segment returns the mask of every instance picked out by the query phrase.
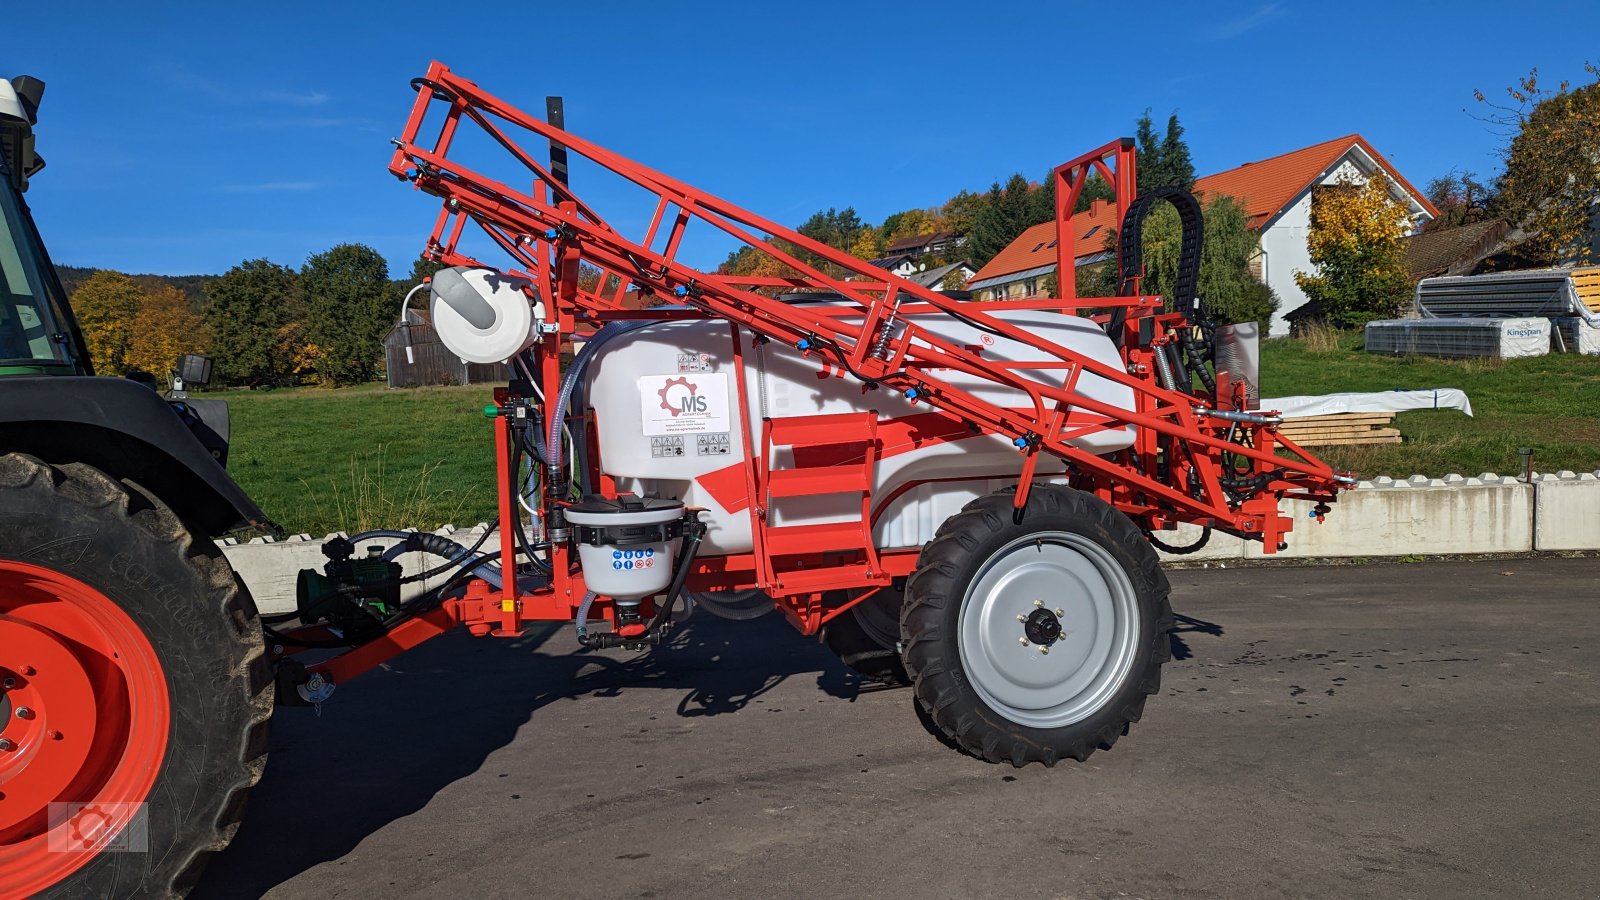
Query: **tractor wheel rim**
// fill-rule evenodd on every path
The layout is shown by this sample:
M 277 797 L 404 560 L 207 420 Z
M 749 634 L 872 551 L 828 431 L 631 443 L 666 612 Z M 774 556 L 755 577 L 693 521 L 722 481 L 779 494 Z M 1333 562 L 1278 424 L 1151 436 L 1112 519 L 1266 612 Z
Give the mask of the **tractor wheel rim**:
M 9 712 L 0 726 L 0 884 L 27 896 L 59 883 L 93 859 L 141 817 L 165 754 L 171 713 L 164 674 L 152 644 L 130 616 L 102 592 L 65 573 L 24 562 L 0 560 L 0 684 Z
M 1103 546 L 1079 534 L 1052 531 L 1030 534 L 1007 543 L 987 559 L 970 582 L 959 615 L 959 655 L 968 680 L 984 702 L 997 713 L 1016 724 L 1041 729 L 1057 728 L 1080 722 L 1104 707 L 1124 682 L 1135 660 L 1139 625 L 1137 593 L 1125 570 Z

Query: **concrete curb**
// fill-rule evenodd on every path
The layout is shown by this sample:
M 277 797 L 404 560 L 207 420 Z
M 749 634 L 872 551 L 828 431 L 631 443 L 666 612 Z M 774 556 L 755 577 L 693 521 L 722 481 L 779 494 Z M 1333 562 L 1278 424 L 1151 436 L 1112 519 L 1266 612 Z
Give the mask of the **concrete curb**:
M 1507 553 L 1562 550 L 1600 550 L 1600 472 L 1535 474 L 1531 482 L 1490 472 L 1472 478 L 1451 474 L 1439 479 L 1417 476 L 1402 480 L 1384 477 L 1361 482 L 1358 489 L 1343 496 L 1324 525 L 1309 518 L 1310 504 L 1290 501 L 1288 508 L 1297 521 L 1287 549 L 1273 556 L 1282 559 Z M 319 539 L 301 533 L 278 543 L 261 537 L 244 543 L 228 540 L 219 545 L 265 614 L 293 611 L 295 604 L 295 582 L 299 569 L 320 569 L 326 560 L 320 546 L 338 533 Z M 1205 547 L 1192 554 L 1160 554 L 1166 560 L 1189 562 L 1263 559 L 1261 545 L 1214 533 Z M 462 531 L 448 525 L 435 532 L 470 547 L 488 526 L 482 523 Z M 436 557 L 412 553 L 399 558 L 405 573 L 411 574 L 439 564 Z M 1158 535 L 1170 546 L 1192 545 L 1200 529 L 1185 525 L 1173 533 Z M 408 586 L 402 596 L 409 597 L 438 583 L 425 580 Z

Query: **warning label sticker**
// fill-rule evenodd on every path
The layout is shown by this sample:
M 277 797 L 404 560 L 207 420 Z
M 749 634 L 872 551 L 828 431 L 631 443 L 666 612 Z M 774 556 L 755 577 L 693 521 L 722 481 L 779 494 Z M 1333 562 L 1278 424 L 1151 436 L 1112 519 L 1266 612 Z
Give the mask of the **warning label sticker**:
M 647 436 L 730 432 L 727 377 L 725 373 L 681 373 L 676 375 L 646 375 L 639 378 L 643 433 Z

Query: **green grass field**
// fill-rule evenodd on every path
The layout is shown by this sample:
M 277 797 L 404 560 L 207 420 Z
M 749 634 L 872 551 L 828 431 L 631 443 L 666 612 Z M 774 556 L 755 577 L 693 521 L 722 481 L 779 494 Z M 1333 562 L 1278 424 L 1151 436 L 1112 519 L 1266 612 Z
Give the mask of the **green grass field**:
M 1314 448 L 1330 464 L 1368 477 L 1459 474 L 1471 477 L 1486 472 L 1517 475 L 1521 470 L 1518 447 L 1532 447 L 1537 472 L 1600 470 L 1600 358 L 1563 354 L 1516 360 L 1444 360 L 1419 357 L 1387 358 L 1359 350 L 1360 334 L 1342 336 L 1338 348 L 1315 353 L 1300 341 L 1268 340 L 1262 347 L 1262 395 L 1268 397 L 1342 392 L 1455 387 L 1465 391 L 1473 407 L 1473 418 L 1455 411 L 1415 411 L 1398 414 L 1395 421 L 1405 441 L 1400 445 Z
M 492 425 L 480 412 L 490 398 L 490 385 L 393 391 L 376 385 L 338 390 L 312 389 L 214 394 L 231 402 L 234 444 L 228 468 L 271 517 L 294 532 L 324 533 L 378 526 L 435 527 L 446 522 L 468 524 L 489 518 L 494 513 Z M 1336 348 L 1316 353 L 1299 341 L 1269 340 L 1262 349 L 1263 396 L 1446 387 L 1465 389 L 1475 409 L 1474 419 L 1453 411 L 1404 412 L 1395 420 L 1406 441 L 1401 445 L 1324 448 L 1319 453 L 1335 466 L 1370 476 L 1518 473 L 1517 447 L 1534 447 L 1537 470 L 1600 470 L 1600 358 L 1564 354 L 1524 360 L 1443 360 L 1377 357 L 1358 350 L 1359 335 L 1349 335 Z
M 492 517 L 494 511 L 492 422 L 481 411 L 491 399 L 491 385 L 390 390 L 380 384 L 353 388 L 226 392 L 209 395 L 229 400 L 232 417 L 232 443 L 228 469 L 271 518 L 294 532 L 307 532 L 319 537 L 334 530 L 413 526 L 432 528 L 444 523 L 469 524 Z

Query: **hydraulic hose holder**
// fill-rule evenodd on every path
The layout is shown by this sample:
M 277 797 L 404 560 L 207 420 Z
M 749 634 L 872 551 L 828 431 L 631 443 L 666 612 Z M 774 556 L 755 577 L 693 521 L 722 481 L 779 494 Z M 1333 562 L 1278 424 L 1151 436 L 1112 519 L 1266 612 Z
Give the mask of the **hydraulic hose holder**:
M 1184 317 L 1186 324 L 1176 332 L 1185 364 L 1177 370 L 1197 376 L 1210 394 L 1215 392 L 1215 379 L 1206 364 L 1213 358 L 1211 325 L 1198 297 L 1198 281 L 1204 241 L 1204 225 L 1202 207 L 1190 191 L 1168 186 L 1153 189 L 1142 194 L 1130 204 L 1124 215 L 1119 235 L 1120 268 L 1117 294 L 1130 297 L 1144 271 L 1142 229 L 1146 218 L 1158 202 L 1167 201 L 1178 211 L 1181 226 L 1178 268 L 1169 297 L 1173 310 Z M 1122 346 L 1126 309 L 1119 307 L 1113 313 L 1110 324 L 1113 341 Z M 1201 340 L 1197 342 L 1193 333 L 1196 326 L 1201 330 Z

